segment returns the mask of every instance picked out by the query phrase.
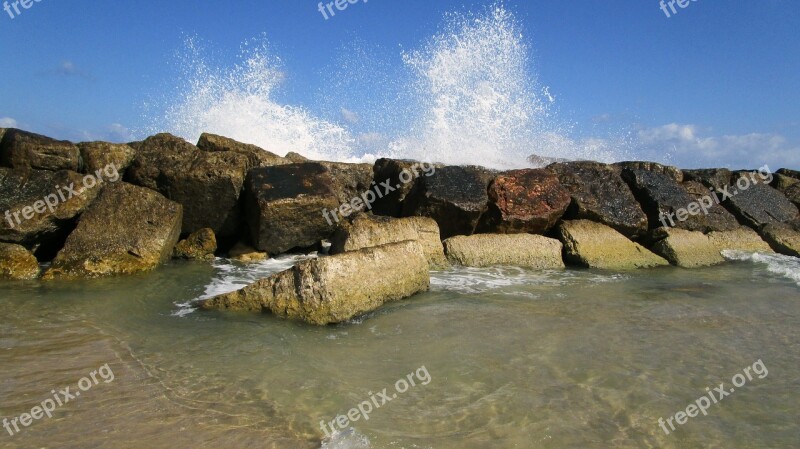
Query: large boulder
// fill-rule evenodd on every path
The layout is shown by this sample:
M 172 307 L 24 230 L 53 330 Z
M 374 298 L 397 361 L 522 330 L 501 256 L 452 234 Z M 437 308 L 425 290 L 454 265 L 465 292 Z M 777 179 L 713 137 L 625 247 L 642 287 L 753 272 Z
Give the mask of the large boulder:
M 377 216 L 366 214 L 358 214 L 351 219 L 343 222 L 337 229 L 331 240 L 332 245 L 330 251 L 331 255 L 392 243 L 409 240 L 419 242 L 432 270 L 445 268 L 449 265 L 445 258 L 438 225 L 433 219 L 426 217 L 411 217 L 398 219 L 391 217 Z
M 59 141 L 45 136 L 16 129 L 7 129 L 0 143 L 0 163 L 11 168 L 28 168 L 46 170 L 65 170 L 80 171 L 81 165 L 81 156 L 79 148 L 71 142 L 65 141 Z
M 570 205 L 571 198 L 569 193 L 560 183 L 555 173 L 546 169 L 524 169 L 505 172 L 497 175 L 488 188 L 489 206 L 479 225 L 478 231 L 496 233 L 544 233 L 554 226 Z
M 557 173 L 562 186 L 568 190 L 571 196 L 571 203 L 564 217 L 568 219 L 586 219 L 607 225 L 629 237 L 635 237 L 644 234 L 648 228 L 648 222 L 647 217 L 627 185 L 622 179 L 618 170 L 606 164 L 596 162 L 584 161 L 553 164 L 547 167 Z
M 373 167 L 373 181 L 375 185 L 375 192 L 379 193 L 372 206 L 372 210 L 375 214 L 394 217 L 401 217 L 403 212 L 403 204 L 406 198 L 415 186 L 418 176 L 408 176 L 414 173 L 415 166 L 419 175 L 421 170 L 423 175 L 428 176 L 435 174 L 436 166 L 429 164 L 424 164 L 414 161 L 382 158 L 377 160 Z
M 332 235 L 337 222 L 342 220 L 338 214 L 339 203 L 335 188 L 335 182 L 327 168 L 320 163 L 302 163 L 258 168 L 251 170 L 246 180 L 245 200 L 247 220 L 250 228 L 252 242 L 257 249 L 275 255 L 297 248 L 305 248 L 313 246 Z
M 690 181 L 686 184 L 692 192 L 675 180 L 673 176 L 660 170 L 648 170 L 632 168 L 623 168 L 622 176 L 641 205 L 648 218 L 650 228 L 665 227 L 675 227 L 691 231 L 709 232 L 735 229 L 739 225 L 733 217 L 722 210 L 710 191 L 697 182 Z
M 784 191 L 784 195 L 794 204 L 800 209 L 800 182 L 797 183 L 789 187 Z
M 721 264 L 725 261 L 716 245 L 710 240 L 708 236 L 700 232 L 688 231 L 680 229 L 662 227 L 654 230 L 651 237 L 657 241 L 651 246 L 651 250 L 674 265 L 685 268 L 693 268 Z
M 469 267 L 514 266 L 539 270 L 564 268 L 564 263 L 562 257 L 562 244 L 557 240 L 538 235 L 528 234 L 477 234 L 470 236 L 455 236 L 444 241 L 447 257 L 451 263 Z
M 787 224 L 778 224 L 772 223 L 764 226 L 761 230 L 761 234 L 764 240 L 766 240 L 774 250 L 782 254 L 796 257 L 800 257 L 800 227 L 797 223 Z
M 774 188 L 784 193 L 792 186 L 800 183 L 800 180 L 792 177 L 776 173 L 772 175 L 774 179 L 770 185 Z
M 244 155 L 248 158 L 249 168 L 273 166 L 274 165 L 283 165 L 293 163 L 288 159 L 284 158 L 261 148 L 255 145 L 242 143 L 230 138 L 208 133 L 202 133 L 196 146 L 201 150 L 209 152 L 232 152 Z
M 777 169 L 776 173 L 794 178 L 800 180 L 800 171 L 786 168 L 782 168 L 778 170 Z
M 658 173 L 665 175 L 674 181 L 680 183 L 684 181 L 684 172 L 676 167 L 659 164 L 659 163 L 643 161 L 626 161 L 612 164 L 612 165 L 616 170 L 623 171 L 626 169 L 631 170 L 639 170 Z
M 729 186 L 731 182 L 733 174 L 729 169 L 721 168 L 715 168 L 711 169 L 705 169 L 683 170 L 684 181 L 693 181 L 698 182 L 709 188 L 714 188 L 715 190 L 719 190 L 726 186 Z
M 136 157 L 126 172 L 125 180 L 133 184 L 158 191 L 168 198 L 181 204 L 184 212 L 182 233 L 191 233 L 203 228 L 211 228 L 219 237 L 230 237 L 238 234 L 240 230 L 241 218 L 239 199 L 250 162 L 247 156 L 232 151 L 214 152 L 199 151 L 195 146 L 178 137 L 167 134 L 158 134 L 147 139 L 138 145 Z
M 189 235 L 186 239 L 182 240 L 175 246 L 174 253 L 175 258 L 190 260 L 206 260 L 204 261 L 214 260 L 217 249 L 217 239 L 212 229 L 205 228 Z
M 85 173 L 96 174 L 100 173 L 102 177 L 108 177 L 104 174 L 113 167 L 113 171 L 118 175 L 124 172 L 132 162 L 135 156 L 135 150 L 127 144 L 119 144 L 97 141 L 95 142 L 84 142 L 77 144 L 81 154 L 83 162 L 83 168 Z M 115 179 L 109 179 L 113 182 Z
M 354 198 L 363 200 L 353 206 L 354 211 L 363 211 L 368 209 L 368 205 L 363 199 L 362 194 L 366 192 L 372 188 L 373 176 L 373 164 L 360 164 L 329 162 L 319 162 L 328 169 L 334 181 L 333 186 L 338 198 L 340 204 L 352 203 Z
M 304 321 L 312 324 L 323 325 L 343 322 L 376 309 L 387 302 L 402 299 L 428 290 L 430 285 L 427 261 L 419 244 L 414 241 L 404 241 L 300 262 L 292 268 L 259 281 L 238 291 L 212 298 L 201 303 L 202 308 L 212 310 L 216 309 L 240 311 L 269 312 L 280 317 Z
M 42 246 L 61 245 L 66 235 L 75 225 L 75 220 L 95 198 L 99 189 L 95 179 L 89 179 L 78 173 L 65 170 L 56 172 L 40 170 L 0 168 L 0 211 L 5 214 L 0 220 L 0 241 L 23 244 L 22 245 L 37 252 Z
M 449 166 L 438 168 L 429 176 L 423 176 L 417 179 L 412 189 L 408 194 L 403 204 L 403 216 L 425 216 L 433 218 L 439 224 L 442 240 L 457 235 L 470 235 L 475 232 L 482 215 L 487 211 L 489 199 L 487 189 L 496 174 L 484 168 L 468 166 Z
M 768 243 L 761 238 L 757 232 L 745 226 L 742 226 L 734 230 L 726 231 L 712 232 L 706 235 L 711 243 L 718 251 L 729 250 L 756 252 L 772 253 L 773 251 Z
M 615 230 L 605 225 L 585 220 L 568 220 L 562 222 L 558 228 L 559 238 L 564 246 L 564 257 L 566 262 L 584 267 L 614 270 L 627 270 L 641 268 L 646 268 L 669 265 L 666 260 L 654 254 L 642 246 L 630 240 Z
M 39 276 L 40 268 L 36 257 L 22 246 L 14 244 L 0 243 L 0 280 L 28 280 L 35 279 Z
M 106 185 L 92 204 L 81 217 L 78 226 L 69 236 L 64 247 L 53 261 L 50 268 L 44 275 L 44 279 L 66 279 L 97 277 L 133 273 L 151 270 L 169 259 L 181 233 L 182 209 L 180 205 L 151 190 L 121 182 Z
M 731 191 L 732 196 L 725 202 L 726 206 L 744 223 L 756 229 L 768 224 L 783 224 L 797 220 L 800 215 L 799 208 L 777 190 L 765 184 L 761 183 L 744 188 L 745 183 L 738 183 Z M 744 180 L 748 179 L 743 177 L 738 179 Z

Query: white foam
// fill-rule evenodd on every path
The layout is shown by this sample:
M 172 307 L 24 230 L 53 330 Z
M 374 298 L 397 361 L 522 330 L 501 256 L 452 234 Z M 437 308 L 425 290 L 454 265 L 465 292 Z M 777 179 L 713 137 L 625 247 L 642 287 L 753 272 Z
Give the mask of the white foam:
M 343 431 L 334 431 L 332 435 L 323 441 L 320 449 L 370 449 L 371 447 L 369 440 L 366 436 L 359 433 L 353 428 Z
M 771 273 L 790 279 L 800 285 L 800 258 L 776 254 L 758 253 L 730 250 L 725 250 L 721 253 L 726 259 L 736 261 L 747 261 L 765 266 L 766 270 Z
M 529 294 L 522 287 L 535 285 L 558 286 L 581 282 L 592 283 L 600 283 L 621 281 L 630 277 L 623 274 L 603 274 L 587 271 L 565 270 L 554 270 L 536 271 L 513 267 L 472 268 L 467 267 L 455 267 L 449 270 L 433 272 L 431 276 L 431 291 L 451 291 L 464 294 L 486 293 L 491 291 L 503 294 L 524 295 Z

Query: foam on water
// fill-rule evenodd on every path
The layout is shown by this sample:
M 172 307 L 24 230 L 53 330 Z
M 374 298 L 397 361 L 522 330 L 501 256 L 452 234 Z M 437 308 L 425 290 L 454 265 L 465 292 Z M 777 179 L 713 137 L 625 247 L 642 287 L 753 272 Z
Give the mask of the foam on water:
M 517 19 L 501 2 L 474 13 L 446 14 L 441 30 L 415 50 L 395 55 L 395 63 L 387 63 L 380 57 L 370 58 L 370 52 L 383 52 L 375 48 L 358 48 L 359 61 L 378 61 L 369 67 L 353 62 L 353 57 L 340 60 L 340 67 L 329 70 L 339 80 L 351 80 L 345 93 L 341 88 L 321 93 L 308 108 L 284 104 L 277 100 L 277 92 L 286 76 L 281 59 L 273 55 L 265 37 L 244 44 L 235 65 L 215 64 L 196 39 L 188 39 L 182 55 L 177 59 L 182 71 L 179 84 L 149 120 L 148 133 L 168 131 L 195 142 L 202 132 L 212 132 L 257 145 L 281 155 L 293 150 L 313 159 L 368 162 L 384 156 L 454 164 L 473 164 L 496 168 L 528 167 L 530 154 L 569 159 L 590 159 L 609 162 L 626 158 L 630 139 L 579 139 L 570 137 L 573 126 L 557 117 L 554 96 L 538 80 L 532 66 L 530 46 Z M 378 87 L 353 80 L 381 80 Z
M 729 250 L 725 250 L 721 253 L 726 259 L 734 261 L 748 261 L 765 268 L 767 272 L 790 279 L 800 285 L 800 258 L 777 254 L 757 253 Z
M 369 449 L 373 447 L 370 444 L 369 440 L 366 436 L 359 433 L 353 427 L 344 431 L 334 431 L 332 435 L 324 440 L 320 449 Z

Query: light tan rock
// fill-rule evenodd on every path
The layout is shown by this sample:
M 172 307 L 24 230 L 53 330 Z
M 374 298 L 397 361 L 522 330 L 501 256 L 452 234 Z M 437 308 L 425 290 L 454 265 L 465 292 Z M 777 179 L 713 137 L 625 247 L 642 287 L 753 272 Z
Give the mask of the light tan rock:
M 760 237 L 757 232 L 749 228 L 743 226 L 736 230 L 730 231 L 712 232 L 707 235 L 712 245 L 720 251 L 727 250 L 734 250 L 754 252 L 763 252 L 770 253 L 774 252 L 767 242 Z
M 76 145 L 80 150 L 83 161 L 84 172 L 91 174 L 100 174 L 100 177 L 108 181 L 114 182 L 118 180 L 121 174 L 132 162 L 135 156 L 135 150 L 126 144 L 116 144 L 105 142 L 83 142 Z
M 245 263 L 259 262 L 265 260 L 270 256 L 265 252 L 260 252 L 253 248 L 239 241 L 234 247 L 229 250 L 228 255 L 229 258 Z
M 212 310 L 216 309 L 240 311 L 270 312 L 280 317 L 321 325 L 343 322 L 362 314 L 376 309 L 387 302 L 402 299 L 428 290 L 430 285 L 428 263 L 418 242 L 414 241 L 405 241 L 343 253 L 338 255 L 302 261 L 290 269 L 261 280 L 241 290 L 212 298 L 201 303 L 202 308 Z
M 189 260 L 214 260 L 217 247 L 217 241 L 214 232 L 209 228 L 204 228 L 193 233 L 176 245 L 174 251 L 174 257 Z
M 470 236 L 455 236 L 444 241 L 445 251 L 450 262 L 454 264 L 471 267 L 484 267 L 504 265 L 535 269 L 557 269 L 564 268 L 564 263 L 562 257 L 562 245 L 560 241 L 539 235 L 527 234 L 479 234 Z
M 796 226 L 770 224 L 761 229 L 761 234 L 766 241 L 778 252 L 782 254 L 796 257 L 800 257 L 800 234 Z
M 331 241 L 331 254 L 335 254 L 407 240 L 414 240 L 419 242 L 432 270 L 442 269 L 449 266 L 444 254 L 443 246 L 440 237 L 438 224 L 433 219 L 426 217 L 411 217 L 398 219 L 389 217 L 377 216 L 366 214 L 358 214 L 351 219 L 343 222 L 337 229 Z
M 690 268 L 710 266 L 726 262 L 716 245 L 703 233 L 674 228 L 658 228 L 654 233 L 653 237 L 659 240 L 651 248 L 653 252 L 668 260 L 671 264 L 685 268 Z
M 0 279 L 13 280 L 29 280 L 37 278 L 40 272 L 40 268 L 36 257 L 23 246 L 14 244 L 0 243 Z
M 615 230 L 607 226 L 586 220 L 563 221 L 558 230 L 559 237 L 564 246 L 565 262 L 587 267 L 616 270 L 624 270 L 654 267 L 668 265 L 666 260 L 654 254 L 642 246 L 631 241 Z

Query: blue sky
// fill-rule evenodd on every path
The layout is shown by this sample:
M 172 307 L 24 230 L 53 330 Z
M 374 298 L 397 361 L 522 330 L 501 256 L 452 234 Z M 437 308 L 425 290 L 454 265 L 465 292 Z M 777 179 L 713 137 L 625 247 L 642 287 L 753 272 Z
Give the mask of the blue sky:
M 530 50 L 530 70 L 555 98 L 559 119 L 574 123 L 573 139 L 609 139 L 622 132 L 634 133 L 643 149 L 638 155 L 651 157 L 670 150 L 671 162 L 684 166 L 760 164 L 800 167 L 800 4 L 795 0 L 697 0 L 668 19 L 655 0 L 574 0 L 568 1 L 508 0 L 503 3 L 516 16 Z M 0 64 L 3 75 L 0 90 L 0 126 L 15 126 L 69 140 L 99 139 L 124 140 L 139 137 L 146 120 L 142 106 L 168 94 L 179 82 L 174 55 L 183 49 L 187 35 L 209 42 L 216 64 L 233 64 L 242 42 L 264 34 L 274 54 L 281 58 L 286 79 L 277 100 L 320 114 L 319 93 L 332 84 L 343 55 L 354 41 L 370 48 L 374 57 L 393 67 L 402 65 L 401 52 L 420 48 L 442 26 L 446 12 L 481 9 L 491 2 L 468 0 L 361 0 L 325 21 L 315 0 L 238 0 L 234 2 L 116 0 L 112 2 L 41 0 L 15 18 L 0 10 Z M 352 92 L 351 101 L 370 92 Z

